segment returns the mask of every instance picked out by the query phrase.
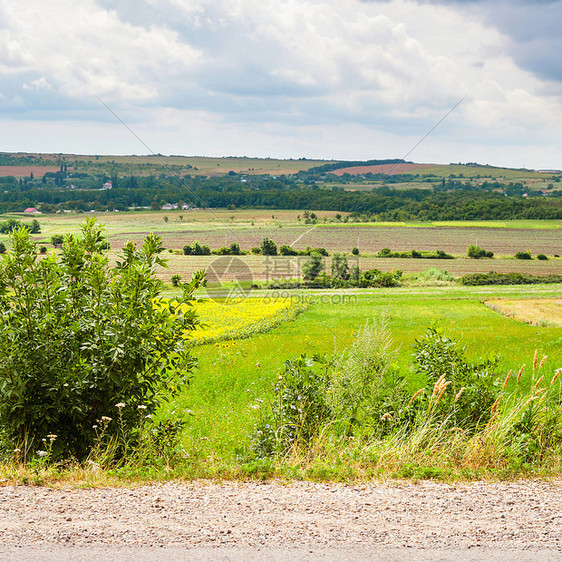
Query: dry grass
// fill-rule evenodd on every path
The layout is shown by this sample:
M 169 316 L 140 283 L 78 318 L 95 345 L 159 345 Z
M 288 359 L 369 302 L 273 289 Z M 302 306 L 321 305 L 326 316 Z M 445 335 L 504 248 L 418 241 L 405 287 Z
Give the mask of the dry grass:
M 562 326 L 562 299 L 493 299 L 484 303 L 493 310 L 519 321 L 539 326 Z

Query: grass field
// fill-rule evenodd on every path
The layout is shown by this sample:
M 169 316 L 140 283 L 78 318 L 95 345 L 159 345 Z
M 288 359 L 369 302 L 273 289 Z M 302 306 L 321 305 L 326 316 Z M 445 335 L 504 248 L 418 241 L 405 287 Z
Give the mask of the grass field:
M 509 371 L 517 372 L 522 364 L 530 365 L 545 356 L 541 374 L 551 381 L 562 364 L 562 335 L 558 323 L 562 285 L 467 287 L 446 283 L 427 286 L 407 285 L 384 289 L 293 291 L 255 289 L 227 304 L 205 289 L 198 290 L 196 306 L 206 327 L 194 332 L 193 345 L 199 364 L 191 384 L 157 414 L 158 421 L 183 422 L 181 459 L 173 470 L 163 462 L 155 467 L 126 467 L 111 473 L 125 478 L 216 477 L 249 477 L 272 473 L 251 454 L 250 437 L 262 406 L 272 399 L 273 388 L 285 361 L 305 353 L 309 357 L 335 354 L 354 343 L 357 331 L 369 320 L 387 316 L 396 351 L 391 370 L 404 376 L 408 393 L 414 394 L 426 382 L 413 368 L 413 343 L 433 326 L 466 348 L 469 361 L 477 362 L 499 356 L 498 385 Z M 178 249 L 196 239 L 215 248 L 238 241 L 244 250 L 270 236 L 280 245 L 298 240 L 294 247 L 322 246 L 331 251 L 347 251 L 357 245 L 361 251 L 357 264 L 363 269 L 401 269 L 407 273 L 437 267 L 458 274 L 480 271 L 520 271 L 538 274 L 562 273 L 562 258 L 524 261 L 508 257 L 474 260 L 463 257 L 451 260 L 377 258 L 373 254 L 385 246 L 395 250 L 444 250 L 462 257 L 472 242 L 506 257 L 521 249 L 550 254 L 560 253 L 560 222 L 476 223 L 444 223 L 429 225 L 306 225 L 299 223 L 296 211 L 206 211 L 179 213 L 109 213 L 102 215 L 112 247 L 112 255 L 128 238 L 139 242 L 148 230 L 160 233 L 168 249 L 169 269 L 156 272 L 165 281 L 178 272 L 186 281 L 194 270 L 212 268 L 219 256 L 184 256 Z M 361 475 L 401 476 L 410 459 L 396 461 L 397 473 L 365 449 L 346 448 L 347 461 L 340 461 L 337 446 L 326 456 L 318 456 L 324 467 L 308 471 L 315 461 L 280 458 L 273 474 L 292 477 L 351 478 Z M 240 269 L 249 271 L 247 282 L 295 276 L 304 258 L 241 256 L 222 279 L 240 278 Z M 34 239 L 45 244 L 53 233 L 78 232 L 85 215 L 38 216 L 43 232 Z M 523 474 L 498 455 L 493 462 L 475 462 L 471 478 Z M 466 465 L 447 452 L 451 477 L 463 477 Z M 540 319 L 535 326 L 518 320 L 517 306 L 526 313 L 540 311 Z M 535 383 L 528 366 L 517 391 L 528 392 Z M 543 465 L 537 470 L 540 475 L 559 474 L 560 465 Z M 168 285 L 164 296 L 173 298 L 179 291 Z M 431 467 L 440 463 L 430 457 L 422 461 Z M 507 303 L 509 318 L 499 305 Z M 512 379 L 507 390 L 517 389 Z M 485 305 L 491 300 L 498 310 Z
M 209 345 L 197 348 L 200 366 L 192 384 L 163 416 L 182 414 L 187 424 L 184 446 L 189 452 L 196 470 L 205 474 L 228 473 L 243 458 L 249 447 L 249 436 L 256 419 L 256 398 L 267 399 L 284 361 L 304 353 L 309 356 L 342 350 L 351 343 L 355 331 L 368 319 L 387 313 L 398 354 L 395 363 L 400 372 L 408 373 L 408 385 L 413 395 L 423 382 L 410 370 L 412 362 L 412 344 L 430 326 L 439 326 L 446 335 L 467 347 L 469 358 L 475 361 L 499 355 L 501 359 L 498 374 L 502 379 L 510 369 L 517 371 L 523 363 L 530 365 L 536 349 L 539 357 L 548 356 L 543 375 L 552 377 L 556 368 L 562 367 L 562 340 L 559 328 L 533 326 L 508 318 L 486 307 L 483 301 L 506 293 L 515 298 L 544 296 L 552 298 L 560 293 L 562 285 L 527 289 L 513 287 L 493 288 L 463 288 L 371 290 L 343 298 L 335 292 L 312 295 L 313 306 L 293 321 L 283 324 L 273 331 L 244 340 L 231 342 L 226 346 Z M 523 379 L 522 384 L 529 386 L 531 380 Z

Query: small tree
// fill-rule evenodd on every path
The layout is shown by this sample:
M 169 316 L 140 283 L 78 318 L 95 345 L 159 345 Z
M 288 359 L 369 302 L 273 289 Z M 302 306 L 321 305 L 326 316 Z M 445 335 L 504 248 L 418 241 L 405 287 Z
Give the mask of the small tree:
M 322 255 L 317 253 L 312 253 L 309 260 L 304 264 L 303 263 L 302 272 L 306 281 L 312 281 L 318 277 L 325 267 L 323 262 Z
M 63 244 L 64 238 L 65 237 L 61 234 L 55 234 L 51 236 L 51 242 L 54 247 L 59 247 Z
M 0 242 L 0 254 L 4 254 L 6 251 L 6 247 L 4 243 L 2 242 Z
M 517 259 L 524 260 L 530 260 L 532 259 L 532 255 L 530 251 L 520 251 L 515 254 L 515 258 Z
M 229 249 L 230 255 L 241 255 L 242 252 L 241 251 L 239 244 L 235 242 L 233 242 L 232 244 L 231 242 Z
M 277 246 L 274 241 L 268 238 L 264 238 L 261 243 L 260 248 L 262 254 L 265 255 L 277 255 Z
M 358 256 L 360 252 L 358 248 L 356 247 L 355 246 L 352 250 L 352 254 L 355 256 Z
M 171 280 L 172 284 L 174 287 L 178 287 L 180 283 L 181 277 L 181 275 L 177 274 L 175 274 L 171 276 Z
M 487 251 L 480 247 L 476 245 L 469 245 L 467 251 L 467 256 L 474 259 L 487 258 L 492 258 L 494 254 L 490 251 Z
M 334 280 L 340 280 L 344 281 L 349 279 L 349 269 L 347 259 L 344 254 L 334 253 L 332 258 L 331 271 L 331 275 Z
M 53 254 L 37 259 L 36 246 L 24 227 L 13 232 L 11 249 L 0 261 L 0 335 L 0 444 L 6 449 L 20 448 L 24 459 L 34 455 L 50 433 L 57 436 L 52 448 L 53 454 L 85 458 L 98 438 L 102 427 L 106 438 L 126 442 L 134 442 L 134 431 L 146 414 L 152 414 L 165 396 L 172 396 L 189 381 L 194 364 L 185 334 L 196 327 L 197 321 L 190 305 L 193 291 L 201 284 L 204 274 L 199 272 L 191 283 L 184 285 L 182 297 L 169 301 L 160 299 L 162 282 L 155 278 L 156 267 L 166 265 L 159 255 L 163 249 L 160 238 L 151 233 L 138 250 L 132 242 L 125 245 L 114 268 L 103 253 L 101 227 L 91 218 L 82 228 L 82 238 L 66 235 L 60 258 Z

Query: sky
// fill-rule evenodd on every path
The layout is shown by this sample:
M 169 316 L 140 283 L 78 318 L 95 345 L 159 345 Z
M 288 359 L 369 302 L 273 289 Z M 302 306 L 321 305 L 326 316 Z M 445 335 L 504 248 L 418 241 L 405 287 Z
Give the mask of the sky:
M 448 0 L 48 0 L 0 0 L 0 151 L 96 154 L 165 154 L 361 160 L 391 158 L 440 163 L 467 162 L 539 169 L 562 169 L 562 0 Z

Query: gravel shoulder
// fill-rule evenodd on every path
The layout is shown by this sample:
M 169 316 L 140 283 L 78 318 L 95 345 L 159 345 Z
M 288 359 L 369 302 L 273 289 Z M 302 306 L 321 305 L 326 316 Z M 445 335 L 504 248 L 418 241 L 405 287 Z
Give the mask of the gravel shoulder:
M 0 558 L 39 560 L 64 558 L 73 560 L 102 559 L 173 560 L 188 559 L 247 560 L 268 558 L 272 560 L 338 559 L 431 560 L 439 559 L 496 560 L 562 560 L 562 481 L 536 482 L 447 484 L 430 482 L 415 483 L 342 485 L 331 483 L 291 482 L 283 483 L 215 483 L 196 481 L 187 483 L 165 483 L 132 488 L 60 489 L 8 486 L 0 488 Z

